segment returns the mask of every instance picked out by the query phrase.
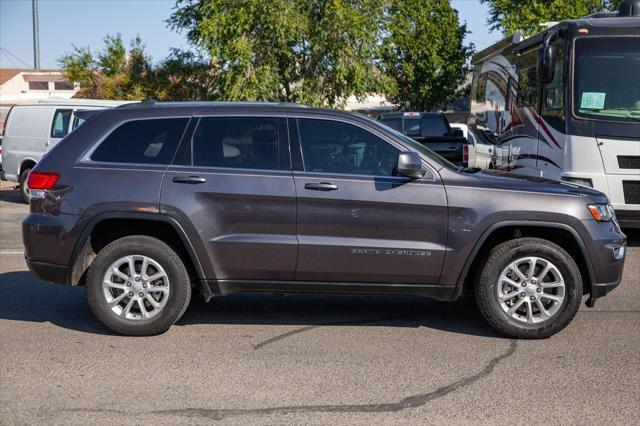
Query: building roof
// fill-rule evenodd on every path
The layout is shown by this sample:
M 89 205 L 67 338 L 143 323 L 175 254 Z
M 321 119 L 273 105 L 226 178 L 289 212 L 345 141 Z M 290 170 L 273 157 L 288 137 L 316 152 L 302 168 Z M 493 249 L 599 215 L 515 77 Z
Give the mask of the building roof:
M 0 68 L 0 85 L 2 85 L 17 75 L 21 73 L 50 73 L 57 72 L 61 73 L 63 71 L 59 69 L 39 69 L 17 68 Z

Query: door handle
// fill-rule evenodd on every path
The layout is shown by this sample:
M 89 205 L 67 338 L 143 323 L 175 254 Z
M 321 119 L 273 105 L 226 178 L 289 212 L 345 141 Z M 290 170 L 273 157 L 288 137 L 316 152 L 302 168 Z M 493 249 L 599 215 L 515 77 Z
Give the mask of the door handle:
M 173 182 L 177 183 L 192 184 L 198 184 L 205 183 L 206 179 L 202 177 L 196 176 L 177 176 L 173 178 Z
M 337 190 L 338 186 L 337 185 L 326 182 L 322 182 L 318 183 L 306 183 L 304 187 L 309 190 L 326 191 L 330 191 Z

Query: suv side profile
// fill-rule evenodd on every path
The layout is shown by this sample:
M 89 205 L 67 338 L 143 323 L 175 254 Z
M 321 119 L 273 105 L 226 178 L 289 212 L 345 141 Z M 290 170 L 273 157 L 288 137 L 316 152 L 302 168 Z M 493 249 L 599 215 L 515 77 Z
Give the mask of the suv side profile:
M 588 306 L 620 284 L 627 242 L 603 193 L 567 183 L 460 169 L 411 139 L 374 120 L 348 113 L 269 103 L 165 103 L 145 102 L 97 112 L 58 144 L 38 164 L 29 176 L 30 212 L 22 224 L 26 261 L 33 275 L 50 282 L 86 286 L 87 300 L 98 319 L 115 332 L 128 335 L 154 335 L 166 331 L 186 311 L 193 289 L 202 293 L 205 299 L 237 292 L 308 292 L 424 296 L 451 301 L 465 294 L 474 294 L 481 313 L 501 334 L 521 338 L 545 338 L 564 328 L 577 313 L 583 294 L 589 294 Z

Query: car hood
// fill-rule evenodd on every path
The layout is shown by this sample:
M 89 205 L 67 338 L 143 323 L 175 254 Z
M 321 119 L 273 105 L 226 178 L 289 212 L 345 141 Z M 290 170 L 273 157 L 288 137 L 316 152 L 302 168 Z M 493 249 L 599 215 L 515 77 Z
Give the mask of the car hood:
M 594 202 L 601 203 L 608 202 L 606 195 L 594 189 L 568 182 L 564 182 L 545 178 L 530 176 L 519 175 L 506 172 L 491 170 L 484 170 L 473 175 L 483 187 L 489 187 L 498 189 L 541 192 L 548 193 L 583 196 L 591 198 Z

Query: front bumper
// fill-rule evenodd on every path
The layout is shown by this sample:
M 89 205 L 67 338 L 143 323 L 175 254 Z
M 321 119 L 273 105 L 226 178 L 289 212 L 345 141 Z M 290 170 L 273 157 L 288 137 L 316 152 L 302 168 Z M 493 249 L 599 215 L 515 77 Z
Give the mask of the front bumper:
M 67 266 L 35 261 L 25 257 L 26 263 L 31 273 L 37 278 L 48 282 L 60 284 L 67 284 L 68 268 Z

